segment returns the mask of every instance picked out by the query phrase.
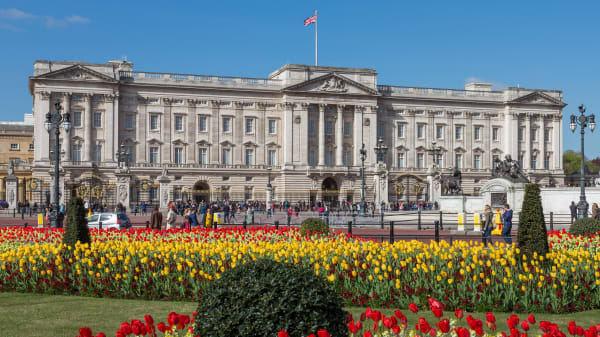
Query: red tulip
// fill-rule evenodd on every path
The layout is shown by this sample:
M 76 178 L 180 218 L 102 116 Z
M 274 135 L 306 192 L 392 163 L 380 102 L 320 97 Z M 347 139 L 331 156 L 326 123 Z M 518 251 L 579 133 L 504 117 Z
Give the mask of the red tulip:
M 416 304 L 415 303 L 411 303 L 410 305 L 409 303 L 409 310 L 414 313 L 416 314 L 418 312 L 418 308 Z
M 380 311 L 373 311 L 371 315 L 371 319 L 376 322 L 380 321 L 382 319 L 382 315 Z
M 486 321 L 491 323 L 495 323 L 496 321 L 496 319 L 493 313 L 489 312 L 487 312 L 486 315 Z
M 578 326 L 577 325 L 576 332 L 578 336 L 583 336 L 584 329 L 582 327 Z
M 464 313 L 462 309 L 456 309 L 454 313 L 455 313 L 455 315 L 458 319 L 462 319 L 464 317 Z
M 363 335 L 363 337 L 372 337 L 372 333 L 369 331 L 365 331 Z
M 448 319 L 442 319 L 441 321 L 437 323 L 437 325 L 442 333 L 447 333 L 450 329 L 450 324 Z
M 437 335 L 437 331 L 433 328 L 432 328 L 429 333 L 432 337 L 435 337 Z
M 459 327 L 458 330 L 458 337 L 469 337 L 470 335 L 470 333 L 468 329 L 461 327 Z
M 126 337 L 126 336 L 121 330 L 117 330 L 116 335 L 116 337 Z
M 278 337 L 289 337 L 289 335 L 286 331 L 282 330 L 281 329 L 278 333 Z
M 101 332 L 97 334 L 96 337 L 105 337 L 107 336 L 103 333 Z
M 161 322 L 159 324 L 158 322 L 157 329 L 162 333 L 163 333 L 168 330 L 169 330 L 171 329 L 167 327 L 165 323 Z
M 419 330 L 425 334 L 430 332 L 431 328 L 429 324 L 426 320 L 425 318 L 421 317 L 418 321 Z
M 527 320 L 523 320 L 521 326 L 524 331 L 528 331 L 529 329 L 529 324 Z
M 79 331 L 78 331 L 81 337 L 92 337 L 92 332 L 90 328 L 88 327 L 82 327 L 84 328 L 80 328 Z
M 387 329 L 391 329 L 391 327 L 395 324 L 393 324 L 391 319 L 389 318 L 384 318 L 383 320 L 383 324 Z
M 355 323 L 351 321 L 348 325 L 348 328 L 351 333 L 353 333 L 353 334 L 358 332 L 359 331 L 358 327 L 354 324 Z M 281 336 L 280 336 L 278 337 L 283 337 Z
M 179 315 L 174 312 L 172 312 L 168 315 L 168 319 L 167 320 L 169 325 L 172 326 L 176 325 L 178 322 Z
M 121 331 L 126 335 L 128 335 L 132 333 L 131 327 L 130 327 L 129 323 L 125 322 L 124 321 L 121 325 Z
M 151 315 L 145 315 L 144 318 L 145 322 L 149 325 L 153 325 L 154 324 L 153 319 Z
M 394 334 L 399 334 L 401 330 L 399 326 L 396 325 L 392 327 L 392 330 Z
M 528 320 L 530 324 L 535 324 L 536 322 L 536 320 L 533 314 L 529 314 L 527 318 L 527 320 Z
M 318 337 L 331 337 L 329 333 L 324 329 L 320 329 L 317 333 Z

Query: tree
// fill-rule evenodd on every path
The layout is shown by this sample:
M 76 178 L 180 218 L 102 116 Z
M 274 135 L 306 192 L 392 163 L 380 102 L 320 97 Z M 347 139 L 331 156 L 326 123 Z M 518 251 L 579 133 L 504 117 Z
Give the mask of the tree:
M 63 236 L 63 243 L 69 246 L 74 246 L 78 241 L 81 243 L 89 243 L 91 242 L 88 225 L 87 226 L 86 212 L 83 201 L 80 197 L 70 198 L 67 209 L 66 227 Z
M 580 173 L 581 165 L 581 153 L 570 150 L 566 150 L 563 155 L 563 166 L 565 174 L 568 175 L 575 173 Z M 590 161 L 587 157 L 584 156 L 584 161 L 585 169 L 586 173 L 597 173 L 600 169 L 600 157 Z
M 547 234 L 541 199 L 539 186 L 536 184 L 527 184 L 525 187 L 525 193 L 519 218 L 519 223 L 517 240 L 518 248 L 522 251 L 520 256 L 525 255 L 530 259 L 536 252 L 538 256 L 544 256 L 549 250 L 547 239 Z

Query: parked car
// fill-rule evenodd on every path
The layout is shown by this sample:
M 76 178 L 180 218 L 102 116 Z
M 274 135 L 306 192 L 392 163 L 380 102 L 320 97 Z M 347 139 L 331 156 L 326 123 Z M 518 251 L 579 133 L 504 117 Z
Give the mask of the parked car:
M 99 228 L 99 223 L 102 222 L 102 229 L 128 229 L 131 227 L 131 223 L 128 217 L 125 213 L 95 213 L 88 217 L 87 216 L 88 224 L 88 228 Z

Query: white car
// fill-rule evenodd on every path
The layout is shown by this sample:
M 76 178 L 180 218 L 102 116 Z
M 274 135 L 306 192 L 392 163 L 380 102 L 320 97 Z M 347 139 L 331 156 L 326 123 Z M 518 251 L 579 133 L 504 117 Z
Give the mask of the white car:
M 131 227 L 131 223 L 128 218 L 126 214 L 122 213 L 97 213 L 87 217 L 87 219 L 89 228 L 94 228 L 98 229 L 100 221 L 102 224 L 102 229 L 127 229 Z

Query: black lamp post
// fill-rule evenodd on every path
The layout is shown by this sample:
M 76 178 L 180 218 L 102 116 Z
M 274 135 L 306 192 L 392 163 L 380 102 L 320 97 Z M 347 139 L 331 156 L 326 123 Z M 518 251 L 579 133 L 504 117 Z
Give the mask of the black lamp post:
M 361 149 L 360 150 L 360 159 L 362 163 L 361 170 L 361 193 L 360 214 L 364 215 L 366 210 L 365 191 L 365 172 L 364 163 L 367 157 L 367 151 L 365 147 L 365 146 L 364 142 Z
M 433 158 L 433 165 L 434 169 L 436 167 L 441 168 L 440 158 L 441 154 L 440 154 L 442 149 L 441 146 L 437 145 L 436 141 L 434 140 L 431 147 L 431 148 L 427 150 L 432 154 Z
M 121 143 L 120 146 L 120 148 L 116 153 L 119 168 L 121 168 L 121 163 L 123 163 L 124 169 L 127 170 L 128 166 L 128 162 L 126 159 L 128 155 L 128 153 L 125 149 L 125 147 L 123 143 Z
M 587 217 L 588 204 L 586 200 L 585 192 L 585 188 L 584 145 L 584 132 L 586 127 L 589 127 L 590 131 L 594 132 L 595 126 L 595 117 L 593 113 L 587 116 L 584 115 L 586 109 L 583 104 L 579 106 L 580 116 L 571 115 L 570 120 L 569 126 L 572 132 L 576 131 L 577 125 L 580 125 L 581 143 L 581 154 L 580 187 L 581 191 L 580 196 L 580 200 L 577 207 L 578 211 L 578 215 L 577 218 L 579 219 Z
M 271 214 L 272 194 L 271 175 L 272 168 L 268 166 L 267 171 L 268 175 L 267 192 L 266 204 L 267 210 L 267 214 Z
M 52 210 L 49 217 L 50 221 L 52 227 L 58 227 L 62 226 L 63 215 L 59 214 L 59 184 L 60 146 L 59 138 L 60 134 L 60 125 L 62 124 L 64 131 L 68 133 L 71 127 L 70 117 L 70 113 L 65 111 L 64 115 L 60 113 L 61 109 L 60 101 L 54 104 L 56 112 L 48 112 L 46 115 L 46 120 L 44 125 L 49 135 L 54 128 L 55 130 L 55 138 L 56 140 L 54 153 L 55 157 L 54 184 L 54 202 Z

